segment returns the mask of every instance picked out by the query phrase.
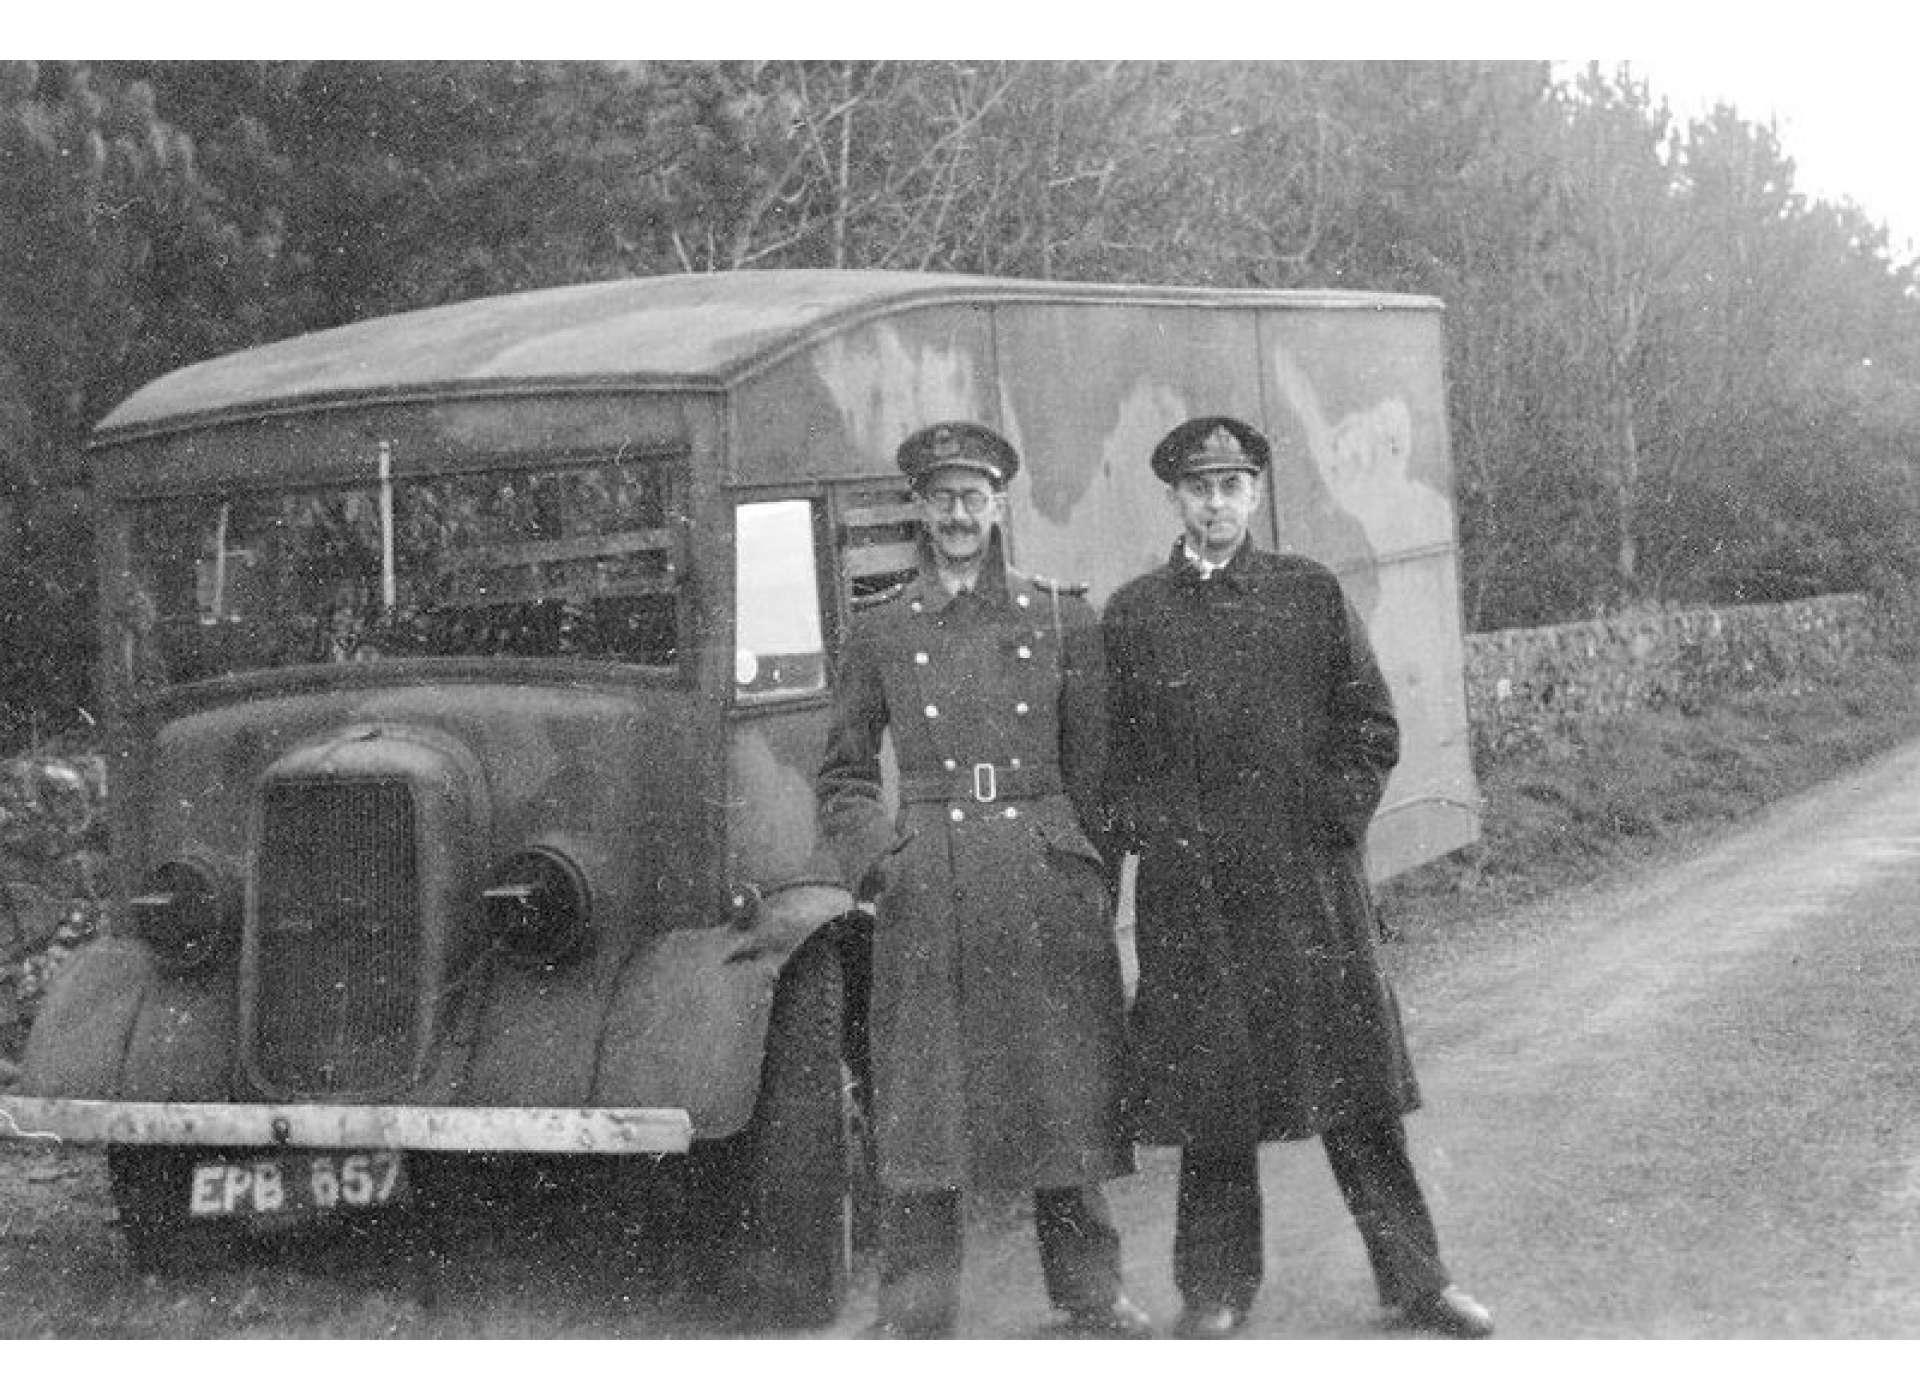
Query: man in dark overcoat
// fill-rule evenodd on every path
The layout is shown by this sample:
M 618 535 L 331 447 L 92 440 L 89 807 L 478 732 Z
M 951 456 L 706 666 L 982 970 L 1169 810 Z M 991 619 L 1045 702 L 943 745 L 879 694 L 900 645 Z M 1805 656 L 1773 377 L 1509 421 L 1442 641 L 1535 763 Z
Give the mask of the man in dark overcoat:
M 1020 465 L 1012 445 L 978 423 L 938 423 L 908 438 L 896 453 L 922 511 L 919 573 L 901 588 L 855 614 L 837 673 L 832 725 L 816 788 L 824 833 L 858 897 L 876 905 L 869 1029 L 878 1170 L 884 1190 L 878 1336 L 950 1336 L 956 1324 L 964 1188 L 1031 1190 L 1046 1288 L 1075 1331 L 1106 1337 L 1148 1336 L 1150 1321 L 1121 1291 L 1120 1244 L 1100 1183 L 1134 1169 L 1119 1110 L 1124 1063 L 1124 993 L 1102 860 L 1081 821 L 1098 810 L 1104 749 L 1103 651 L 1094 612 L 1076 590 L 1007 569 L 1000 540 L 1005 485 Z M 890 730 L 900 778 L 897 820 L 883 806 L 881 750 Z
M 1399 752 L 1394 705 L 1361 623 L 1331 571 L 1306 558 L 1256 549 L 1248 534 L 1272 454 L 1267 439 L 1243 421 L 1213 416 L 1182 423 L 1157 446 L 1150 465 L 1168 487 L 1184 528 L 1167 564 L 1116 591 L 1103 618 L 1111 704 L 1107 811 L 1114 847 L 1137 851 L 1136 926 L 1139 979 L 1131 1023 L 1135 1064 L 1127 1111 L 1138 1141 L 1181 1147 L 1173 1271 L 1184 1305 L 1178 1336 L 1220 1338 L 1241 1329 L 1263 1273 L 1258 1144 L 1319 1136 L 1365 1242 L 1381 1298 L 1402 1324 L 1447 1335 L 1484 1336 L 1492 1330 L 1487 1312 L 1450 1282 L 1408 1153 L 1401 1117 L 1420 1101 L 1395 1002 L 1375 957 L 1376 921 L 1363 862 L 1363 839 Z

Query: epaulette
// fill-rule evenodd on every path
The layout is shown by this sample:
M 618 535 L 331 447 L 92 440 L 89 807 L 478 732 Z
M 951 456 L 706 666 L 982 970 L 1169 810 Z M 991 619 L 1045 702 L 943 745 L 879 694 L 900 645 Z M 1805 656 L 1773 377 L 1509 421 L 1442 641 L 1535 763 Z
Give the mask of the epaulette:
M 907 588 L 908 582 L 904 580 L 877 592 L 852 598 L 851 605 L 854 611 L 863 611 L 894 600 L 901 596 Z
M 1029 578 L 1029 583 L 1037 589 L 1062 596 L 1083 596 L 1089 591 L 1090 583 L 1083 581 L 1066 581 L 1035 575 Z

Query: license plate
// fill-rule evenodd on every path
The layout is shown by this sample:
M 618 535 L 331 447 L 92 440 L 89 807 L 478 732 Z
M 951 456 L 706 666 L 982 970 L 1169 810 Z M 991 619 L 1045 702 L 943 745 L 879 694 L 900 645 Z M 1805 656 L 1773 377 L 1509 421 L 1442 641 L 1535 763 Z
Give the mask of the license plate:
M 188 1212 L 197 1218 L 279 1216 L 370 1209 L 395 1203 L 405 1197 L 408 1185 L 401 1152 L 393 1151 L 283 1153 L 240 1160 L 205 1162 L 196 1165 L 192 1178 Z

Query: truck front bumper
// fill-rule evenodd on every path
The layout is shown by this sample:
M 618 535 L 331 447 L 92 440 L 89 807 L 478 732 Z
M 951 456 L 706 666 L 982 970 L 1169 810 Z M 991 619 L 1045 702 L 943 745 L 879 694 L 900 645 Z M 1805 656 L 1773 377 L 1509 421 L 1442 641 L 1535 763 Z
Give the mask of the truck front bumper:
M 0 1096 L 0 1140 L 82 1145 L 105 1144 L 285 1148 L 336 1148 L 591 1154 L 678 1154 L 690 1150 L 693 1129 L 687 1111 L 677 1108 L 630 1108 L 462 1107 L 383 1105 L 134 1102 Z

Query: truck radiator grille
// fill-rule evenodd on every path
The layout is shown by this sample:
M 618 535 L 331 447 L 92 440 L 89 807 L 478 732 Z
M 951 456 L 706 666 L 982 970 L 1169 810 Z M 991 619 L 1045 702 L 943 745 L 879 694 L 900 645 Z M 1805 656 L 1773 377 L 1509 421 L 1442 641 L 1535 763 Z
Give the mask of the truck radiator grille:
M 417 1049 L 421 942 L 412 796 L 401 783 L 354 782 L 277 784 L 265 793 L 263 837 L 259 851 L 257 994 L 253 1064 L 268 1089 L 278 1094 L 328 1096 L 392 1089 L 408 1080 Z

